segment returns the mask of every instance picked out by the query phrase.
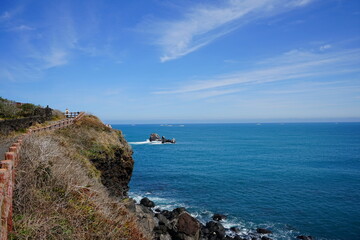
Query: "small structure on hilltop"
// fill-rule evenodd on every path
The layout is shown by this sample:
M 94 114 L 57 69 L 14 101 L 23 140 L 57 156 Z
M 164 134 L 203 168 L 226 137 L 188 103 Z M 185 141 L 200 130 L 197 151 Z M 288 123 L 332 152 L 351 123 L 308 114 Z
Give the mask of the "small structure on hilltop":
M 160 139 L 160 136 L 156 133 L 152 133 L 149 138 L 149 141 L 152 142 L 161 142 L 162 144 L 169 143 L 175 144 L 176 142 L 175 138 L 170 139 L 166 139 L 163 135 Z
M 74 118 L 80 114 L 80 112 L 71 112 L 67 109 L 66 108 L 64 115 L 65 113 L 65 117 L 68 118 Z

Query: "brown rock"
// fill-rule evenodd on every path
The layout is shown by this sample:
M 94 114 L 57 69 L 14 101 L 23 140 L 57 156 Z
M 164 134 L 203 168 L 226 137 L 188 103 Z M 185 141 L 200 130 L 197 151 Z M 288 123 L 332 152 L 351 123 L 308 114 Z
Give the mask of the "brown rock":
M 177 226 L 178 232 L 184 233 L 189 236 L 194 236 L 199 234 L 200 230 L 200 223 L 194 218 L 189 214 L 186 212 L 184 212 L 179 215 L 178 220 Z

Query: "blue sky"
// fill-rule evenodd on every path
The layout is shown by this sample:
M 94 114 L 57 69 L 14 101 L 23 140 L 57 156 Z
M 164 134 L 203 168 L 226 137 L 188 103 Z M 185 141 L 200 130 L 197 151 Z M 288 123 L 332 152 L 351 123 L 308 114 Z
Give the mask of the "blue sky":
M 192 1 L 188 0 L 86 1 L 1 0 L 0 8 L 0 96 L 23 102 L 30 102 L 60 109 L 84 110 L 97 115 L 107 122 L 116 123 L 216 122 L 360 121 L 360 0 L 254 0 Z

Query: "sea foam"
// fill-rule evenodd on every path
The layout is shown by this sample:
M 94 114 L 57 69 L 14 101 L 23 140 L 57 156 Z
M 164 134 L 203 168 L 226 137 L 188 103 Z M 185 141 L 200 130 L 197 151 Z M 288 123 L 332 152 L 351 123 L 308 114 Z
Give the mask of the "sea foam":
M 160 141 L 155 141 L 151 142 L 151 141 L 147 139 L 146 141 L 133 142 L 129 142 L 129 144 L 134 145 L 141 145 L 145 144 L 154 145 L 162 144 L 162 142 Z

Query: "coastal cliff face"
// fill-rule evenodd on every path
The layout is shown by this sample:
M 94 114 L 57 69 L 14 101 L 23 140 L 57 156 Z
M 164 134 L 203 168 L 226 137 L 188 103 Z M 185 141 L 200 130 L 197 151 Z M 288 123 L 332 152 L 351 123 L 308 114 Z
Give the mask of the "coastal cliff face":
M 126 197 L 128 189 L 129 189 L 128 184 L 131 178 L 134 165 L 134 161 L 132 158 L 132 150 L 123 136 L 121 131 L 108 128 L 104 125 L 94 116 L 88 116 L 78 122 L 73 127 L 61 130 L 59 134 L 66 137 L 69 147 L 73 148 L 77 151 L 78 155 L 84 155 L 92 164 L 92 168 L 96 177 L 100 178 L 102 183 L 108 190 L 111 196 L 120 197 Z
M 107 128 L 96 116 L 86 116 L 68 128 L 33 134 L 24 139 L 21 155 L 21 160 L 16 170 L 16 182 L 14 194 L 13 212 L 14 232 L 10 235 L 10 239 L 118 239 L 139 240 L 151 238 L 137 221 L 136 215 L 128 210 L 126 197 L 134 163 L 131 156 L 132 150 L 126 142 L 120 131 Z

